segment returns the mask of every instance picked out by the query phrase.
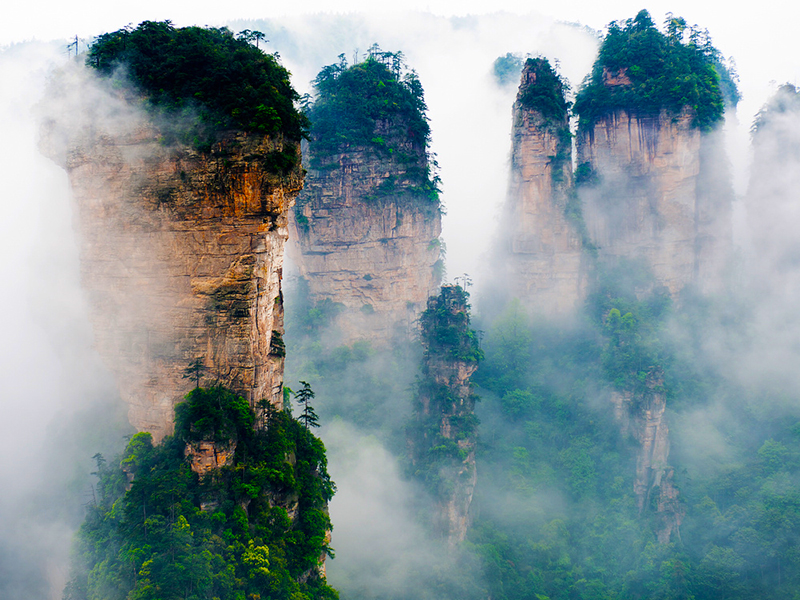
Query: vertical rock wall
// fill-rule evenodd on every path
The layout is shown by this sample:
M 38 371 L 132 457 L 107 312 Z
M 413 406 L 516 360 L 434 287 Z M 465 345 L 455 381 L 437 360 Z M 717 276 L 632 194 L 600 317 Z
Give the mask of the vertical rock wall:
M 165 145 L 160 129 L 142 117 L 122 123 L 75 127 L 71 119 L 47 121 L 43 146 L 68 172 L 75 204 L 83 283 L 87 291 L 98 350 L 115 375 L 123 398 L 129 405 L 130 422 L 138 429 L 152 432 L 157 440 L 171 432 L 173 407 L 196 383 L 183 375 L 191 362 L 199 359 L 204 367 L 201 382 L 215 381 L 245 396 L 252 405 L 263 399 L 275 404 L 282 403 L 283 353 L 283 316 L 281 277 L 289 207 L 303 186 L 300 166 L 285 176 L 271 173 L 269 153 L 283 149 L 283 140 L 235 131 L 222 132 L 210 150 L 201 152 L 187 145 Z
M 652 272 L 656 285 L 665 286 L 674 297 L 689 284 L 709 288 L 716 284 L 725 265 L 730 247 L 730 219 L 732 195 L 721 148 L 721 132 L 703 134 L 692 126 L 693 115 L 689 109 L 674 117 L 663 110 L 657 117 L 645 117 L 618 111 L 599 120 L 589 129 L 579 133 L 576 142 L 578 164 L 588 166 L 596 179 L 596 184 L 579 190 L 588 236 L 601 259 L 626 259 L 639 261 Z
M 402 126 L 385 122 L 378 124 L 376 132 L 394 152 L 365 147 L 347 148 L 331 156 L 315 157 L 313 141 L 309 144 L 311 160 L 308 166 L 305 188 L 299 199 L 292 225 L 296 242 L 294 254 L 301 276 L 306 280 L 312 304 L 327 300 L 340 305 L 342 310 L 337 317 L 337 324 L 342 330 L 344 342 L 365 338 L 384 346 L 395 333 L 409 335 L 430 294 L 434 294 L 439 283 L 441 216 L 437 202 L 421 196 L 413 189 L 421 171 L 428 165 L 424 149 L 413 146 L 404 135 Z M 400 153 L 410 158 L 403 161 L 396 158 Z
M 678 491 L 673 482 L 674 469 L 668 465 L 670 447 L 668 426 L 665 415 L 666 405 L 666 391 L 663 384 L 663 373 L 658 368 L 649 374 L 642 391 L 612 392 L 611 398 L 616 419 L 620 424 L 623 436 L 631 436 L 636 442 L 636 472 L 634 482 L 634 489 L 640 513 L 651 511 L 658 515 L 657 536 L 660 542 L 667 543 L 679 538 L 679 528 L 685 513 L 685 508 L 678 500 Z
M 444 286 L 439 296 L 431 297 L 422 319 L 422 338 L 425 352 L 409 440 L 411 460 L 415 471 L 427 484 L 434 497 L 435 505 L 432 521 L 434 529 L 452 545 L 465 539 L 469 518 L 469 509 L 477 479 L 475 456 L 477 441 L 474 411 L 476 399 L 469 379 L 477 368 L 480 355 L 474 335 L 469 328 L 469 317 L 465 294 L 459 286 Z
M 696 188 L 700 165 L 700 131 L 691 127 L 692 115 L 687 112 L 673 119 L 664 110 L 657 118 L 641 117 L 618 111 L 599 121 L 590 129 L 579 134 L 577 141 L 578 164 L 589 164 L 600 180 L 598 187 L 582 190 L 581 197 L 588 231 L 601 256 L 643 260 L 652 271 L 657 281 L 675 294 L 695 278 Z
M 585 289 L 586 271 L 579 228 L 567 215 L 572 192 L 571 146 L 567 112 L 559 119 L 546 118 L 540 110 L 526 106 L 522 98 L 530 88 L 542 85 L 537 79 L 537 63 L 529 61 L 523 71 L 518 95 L 513 108 L 511 171 L 508 198 L 504 218 L 506 239 L 508 287 L 512 295 L 524 301 L 535 311 L 549 314 L 568 312 L 575 308 Z

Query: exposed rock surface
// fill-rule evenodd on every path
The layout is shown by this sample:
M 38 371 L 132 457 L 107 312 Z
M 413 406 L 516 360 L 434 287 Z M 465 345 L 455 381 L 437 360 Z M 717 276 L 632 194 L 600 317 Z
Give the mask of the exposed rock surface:
M 660 542 L 668 543 L 674 534 L 677 540 L 680 535 L 679 528 L 686 510 L 678 500 L 678 491 L 673 482 L 674 469 L 668 465 L 670 444 L 668 424 L 665 417 L 666 401 L 666 392 L 663 385 L 663 374 L 658 370 L 650 373 L 642 391 L 612 392 L 611 398 L 616 419 L 620 423 L 623 436 L 631 436 L 637 443 L 634 488 L 640 513 L 653 510 L 659 517 L 659 524 L 656 532 Z
M 420 170 L 426 168 L 427 158 L 424 148 L 417 147 L 406 138 L 402 127 L 386 122 L 379 122 L 376 132 L 394 152 L 364 147 L 348 147 L 331 156 L 315 157 L 313 141 L 309 144 L 311 160 L 308 165 L 305 188 L 299 198 L 293 221 L 294 254 L 301 276 L 306 280 L 312 305 L 327 300 L 343 307 L 336 321 L 343 333 L 343 342 L 365 339 L 385 345 L 394 333 L 409 334 L 429 295 L 435 293 L 440 280 L 440 249 L 441 217 L 437 201 L 421 196 L 414 188 Z
M 216 443 L 213 441 L 200 441 L 195 443 L 187 443 L 185 450 L 185 455 L 189 459 L 192 471 L 202 476 L 211 471 L 232 464 L 234 458 L 236 447 L 235 443 L 224 445 Z
M 579 134 L 577 140 L 578 164 L 588 164 L 600 179 L 600 184 L 594 188 L 582 190 L 583 213 L 591 240 L 597 247 L 601 256 L 643 260 L 652 271 L 658 283 L 666 286 L 674 295 L 694 279 L 697 268 L 696 244 L 697 180 L 700 170 L 701 133 L 691 126 L 692 116 L 688 111 L 674 118 L 664 111 L 656 118 L 631 115 L 623 111 L 618 111 L 596 122 L 592 128 Z
M 194 384 L 183 376 L 190 362 L 200 359 L 204 368 L 203 381 L 214 380 L 255 403 L 264 399 L 276 404 L 282 402 L 283 352 L 283 317 L 281 278 L 289 208 L 303 184 L 299 166 L 286 176 L 272 174 L 268 154 L 285 147 L 282 139 L 234 131 L 222 132 L 209 150 L 199 151 L 186 144 L 165 144 L 158 126 L 133 110 L 124 98 L 107 97 L 102 105 L 113 105 L 101 119 L 79 103 L 70 116 L 51 116 L 45 121 L 43 149 L 68 171 L 75 204 L 83 285 L 87 291 L 98 350 L 115 375 L 132 424 L 159 439 L 172 431 L 173 406 Z
M 673 117 L 664 110 L 656 117 L 636 115 L 618 111 L 598 120 L 592 127 L 578 134 L 576 143 L 578 164 L 589 168 L 596 179 L 595 185 L 579 188 L 579 194 L 589 239 L 601 259 L 625 259 L 637 261 L 652 272 L 656 286 L 665 286 L 674 297 L 690 283 L 706 290 L 717 289 L 730 252 L 732 191 L 721 141 L 722 131 L 702 133 L 692 125 L 693 115 L 688 109 Z
M 526 66 L 514 110 L 511 180 L 505 230 L 511 234 L 508 258 L 509 291 L 522 300 L 535 312 L 554 314 L 571 311 L 584 297 L 594 261 L 613 262 L 622 259 L 637 262 L 653 274 L 655 286 L 665 286 L 674 297 L 690 283 L 704 290 L 717 289 L 730 254 L 732 189 L 721 141 L 722 131 L 702 133 L 692 125 L 693 113 L 687 109 L 675 117 L 663 111 L 657 116 L 642 116 L 619 110 L 599 119 L 588 129 L 579 131 L 576 139 L 577 165 L 575 188 L 564 132 L 568 132 L 567 121 L 547 118 L 521 101 L 527 90 L 538 85 L 534 72 Z M 627 85 L 624 73 L 605 74 L 606 85 Z
M 465 539 L 469 518 L 469 509 L 477 479 L 475 461 L 476 439 L 474 410 L 476 397 L 473 393 L 470 378 L 477 368 L 479 352 L 474 336 L 470 330 L 466 296 L 459 286 L 444 286 L 439 296 L 431 297 L 422 320 L 423 325 L 422 336 L 425 352 L 414 417 L 415 421 L 409 440 L 413 466 L 433 487 L 432 491 L 437 505 L 433 520 L 434 527 L 449 543 L 454 544 Z
M 572 191 L 572 173 L 570 157 L 570 139 L 567 112 L 560 119 L 546 118 L 540 110 L 526 106 L 523 97 L 528 89 L 541 84 L 537 79 L 537 63 L 529 61 L 523 71 L 519 92 L 513 108 L 511 175 L 505 218 L 509 244 L 508 251 L 509 288 L 512 295 L 525 301 L 534 311 L 552 314 L 571 310 L 583 296 L 586 280 L 586 269 L 580 234 L 576 224 L 567 217 L 567 207 Z

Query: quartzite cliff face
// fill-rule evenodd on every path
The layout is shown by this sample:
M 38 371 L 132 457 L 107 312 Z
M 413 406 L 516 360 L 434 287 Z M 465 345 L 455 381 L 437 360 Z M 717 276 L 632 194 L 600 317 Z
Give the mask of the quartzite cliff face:
M 623 259 L 639 261 L 652 272 L 656 285 L 666 287 L 674 297 L 689 284 L 698 284 L 705 288 L 714 284 L 722 268 L 730 237 L 730 199 L 724 186 L 711 187 L 709 179 L 720 172 L 719 162 L 722 157 L 715 150 L 718 140 L 716 136 L 702 133 L 692 125 L 693 115 L 688 109 L 675 117 L 662 110 L 658 116 L 642 116 L 624 111 L 616 111 L 598 120 L 590 127 L 579 132 L 576 142 L 578 164 L 594 175 L 597 184 L 579 188 L 583 215 L 591 243 L 595 246 L 601 259 Z
M 583 300 L 594 265 L 632 260 L 652 273 L 654 287 L 665 286 L 675 298 L 688 285 L 714 290 L 725 266 L 730 247 L 731 194 L 719 132 L 703 133 L 693 125 L 693 114 L 688 109 L 675 116 L 663 110 L 657 116 L 645 116 L 621 110 L 613 111 L 579 130 L 575 141 L 578 168 L 574 188 L 569 161 L 557 158 L 570 156 L 559 133 L 567 130 L 566 115 L 560 120 L 546 119 L 538 109 L 527 107 L 521 100 L 532 86 L 539 86 L 536 68 L 529 62 L 524 71 L 514 112 L 511 183 L 507 208 L 511 245 L 509 255 L 509 289 L 535 312 L 550 314 L 571 311 Z M 606 86 L 630 84 L 624 76 L 605 76 Z
M 114 374 L 134 427 L 152 432 L 157 440 L 171 432 L 173 407 L 195 384 L 184 376 L 188 365 L 199 358 L 204 369 L 201 381 L 217 381 L 255 403 L 263 399 L 275 404 L 282 403 L 283 355 L 283 316 L 281 277 L 289 208 L 303 184 L 300 167 L 285 175 L 271 173 L 269 154 L 284 147 L 283 139 L 234 131 L 221 132 L 210 150 L 201 152 L 185 144 L 165 145 L 159 127 L 142 115 L 134 115 L 124 98 L 108 98 L 125 120 L 109 118 L 87 122 L 84 115 L 45 119 L 44 150 L 67 170 L 75 203 L 83 285 L 87 291 L 98 350 Z
M 526 93 L 538 86 L 550 86 L 558 80 L 545 78 L 550 65 L 541 59 L 528 60 L 523 70 L 519 91 L 513 109 L 512 147 L 510 183 L 505 218 L 508 243 L 508 286 L 513 295 L 548 313 L 557 313 L 571 310 L 583 295 L 586 282 L 586 268 L 579 228 L 568 216 L 568 203 L 573 199 L 569 123 L 566 109 L 560 115 L 546 116 L 541 109 L 526 102 Z M 552 89 L 553 94 L 561 94 L 561 89 Z
M 429 295 L 435 292 L 440 280 L 437 264 L 440 258 L 441 217 L 437 203 L 420 197 L 413 191 L 420 170 L 425 170 L 427 157 L 423 148 L 415 147 L 404 134 L 402 126 L 389 122 L 378 122 L 375 134 L 394 150 L 393 154 L 371 147 L 348 147 L 324 158 L 324 165 L 318 165 L 320 158 L 315 156 L 313 138 L 309 145 L 311 157 L 304 190 L 299 198 L 293 221 L 299 274 L 307 281 L 311 303 L 318 303 L 328 300 L 344 307 L 336 319 L 346 341 L 366 339 L 384 345 L 396 332 L 408 336 Z M 404 162 L 394 157 L 400 153 L 413 158 Z
M 423 315 L 421 336 L 425 350 L 413 416 L 413 422 L 409 430 L 409 447 L 413 470 L 430 488 L 435 504 L 431 521 L 435 531 L 451 544 L 464 541 L 469 521 L 469 511 L 477 478 L 475 455 L 477 443 L 475 408 L 476 399 L 470 379 L 477 368 L 481 355 L 474 332 L 469 329 L 469 316 L 466 295 L 459 286 L 444 286 L 438 296 L 432 296 Z

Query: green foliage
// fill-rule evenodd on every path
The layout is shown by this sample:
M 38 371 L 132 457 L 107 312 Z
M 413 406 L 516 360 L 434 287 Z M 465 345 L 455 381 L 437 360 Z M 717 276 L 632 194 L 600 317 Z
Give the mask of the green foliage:
M 401 53 L 382 52 L 377 48 L 364 62 L 348 66 L 345 56 L 340 54 L 340 62 L 323 68 L 314 81 L 317 98 L 310 110 L 312 140 L 314 144 L 314 151 L 317 156 L 329 155 L 347 146 L 371 146 L 379 149 L 386 145 L 382 136 L 376 134 L 376 125 L 380 122 L 391 122 L 403 128 L 411 142 L 418 148 L 426 148 L 431 132 L 427 120 L 423 89 L 415 72 L 406 70 Z
M 294 107 L 299 97 L 290 84 L 289 74 L 278 62 L 276 56 L 268 55 L 249 43 L 246 36 L 237 38 L 227 28 L 175 27 L 169 22 L 144 21 L 136 28 L 126 28 L 100 35 L 90 47 L 86 62 L 105 76 L 126 77 L 156 106 L 173 114 L 188 109 L 197 111 L 203 124 L 212 129 L 236 128 L 271 135 L 282 134 L 287 140 L 300 141 L 307 124 L 306 118 Z
M 367 199 L 374 200 L 397 195 L 404 192 L 422 201 L 438 204 L 440 181 L 436 172 L 438 165 L 428 150 L 430 135 L 423 89 L 416 73 L 406 69 L 402 54 L 382 51 L 374 44 L 366 61 L 349 66 L 344 56 L 340 54 L 340 62 L 323 68 L 314 81 L 316 99 L 309 109 L 311 124 L 311 167 L 321 170 L 339 167 L 336 154 L 352 150 L 368 149 L 377 156 L 394 164 L 403 175 L 401 180 L 393 176 L 382 181 Z
M 420 320 L 422 331 L 422 340 L 428 354 L 433 354 L 467 362 L 479 362 L 483 357 L 475 331 L 469 328 L 469 307 L 468 300 L 469 294 L 458 285 L 452 286 L 443 286 L 438 298 L 430 298 L 427 310 L 422 313 Z
M 300 381 L 302 387 L 293 393 L 296 401 L 303 409 L 298 419 L 307 429 L 314 427 L 319 427 L 319 419 L 315 411 L 311 405 L 311 402 L 316 395 L 308 382 Z
M 771 431 L 778 439 L 768 438 L 758 447 L 756 441 L 737 464 L 728 464 L 713 477 L 700 481 L 687 491 L 691 518 L 685 530 L 684 538 L 696 565 L 696 596 L 698 600 L 708 600 L 721 597 L 740 599 L 757 597 L 766 599 L 790 597 L 800 586 L 800 557 L 797 551 L 797 540 L 800 533 L 800 439 L 791 420 L 772 423 Z M 759 420 L 751 419 L 748 428 L 757 430 L 761 428 Z
M 523 58 L 519 54 L 511 53 L 507 53 L 497 58 L 493 63 L 492 72 L 496 82 L 501 86 L 506 86 L 518 83 L 523 64 Z
M 781 86 L 776 93 L 757 114 L 752 129 L 754 135 L 767 126 L 774 119 L 782 115 L 800 114 L 800 94 L 794 85 L 788 83 Z
M 271 334 L 270 343 L 270 347 L 269 354 L 273 356 L 282 357 L 286 357 L 286 350 L 284 341 L 282 333 L 274 329 Z
M 724 380 L 704 353 L 718 321 L 739 330 L 743 317 L 730 300 L 701 298 L 686 292 L 677 308 L 665 291 L 654 288 L 652 277 L 641 265 L 628 261 L 601 268 L 584 308 L 584 324 L 537 323 L 526 317 L 519 304 L 512 304 L 490 329 L 484 343 L 486 357 L 474 379 L 484 389 L 481 416 L 483 448 L 477 468 L 481 474 L 475 498 L 477 516 L 469 540 L 481 559 L 490 595 L 496 598 L 592 598 L 730 600 L 790 598 L 800 586 L 797 541 L 800 537 L 800 429 L 796 405 L 776 411 L 774 401 L 761 390 L 743 389 L 740 383 Z M 639 514 L 632 487 L 635 462 L 630 440 L 623 438 L 605 397 L 612 388 L 630 391 L 635 402 L 648 377 L 661 371 L 667 397 L 675 479 L 685 511 L 679 537 L 666 545 L 655 540 L 654 529 L 660 523 L 652 505 Z M 707 431 L 710 418 L 720 439 L 710 438 L 701 447 L 714 449 L 707 458 L 695 439 Z M 724 416 L 713 416 L 724 405 Z
M 186 400 L 175 406 L 175 437 L 183 442 L 212 441 L 220 443 L 233 442 L 247 437 L 254 424 L 254 419 L 247 401 L 222 387 L 213 387 L 207 389 L 197 388 L 186 395 Z
M 533 81 L 520 87 L 518 99 L 525 108 L 539 111 L 546 121 L 557 125 L 566 126 L 569 105 L 565 96 L 570 88 L 552 67 L 546 58 L 528 58 L 525 64 L 525 71 L 532 75 Z
M 687 27 L 683 19 L 669 17 L 665 34 L 657 29 L 647 11 L 641 10 L 635 18 L 610 24 L 591 74 L 577 95 L 574 110 L 580 117 L 580 127 L 589 129 L 597 119 L 617 110 L 625 110 L 641 116 L 657 116 L 663 108 L 675 116 L 687 107 L 693 111 L 693 125 L 706 131 L 723 118 L 724 102 L 718 71 L 722 64 L 720 54 L 712 45 L 708 32 Z M 621 81 L 616 85 L 608 85 L 607 77 L 618 77 Z
M 327 474 L 324 445 L 284 411 L 270 411 L 265 430 L 254 430 L 242 424 L 232 464 L 212 471 L 201 478 L 191 470 L 184 456 L 185 442 L 176 435 L 153 447 L 149 434 L 136 434 L 119 460 L 100 464 L 97 503 L 91 506 L 77 538 L 73 577 L 65 589 L 64 600 L 168 600 L 335 599 L 338 595 L 315 570 L 323 553 L 330 553 L 325 536 L 331 525 L 325 508 L 335 489 Z M 239 402 L 232 402 L 229 391 L 219 388 L 193 390 L 184 404 L 197 404 L 192 413 L 208 413 L 212 404 L 223 408 L 221 418 L 214 418 L 222 429 L 210 432 L 213 439 L 223 439 L 243 417 Z M 192 431 L 192 420 L 184 418 L 180 432 Z M 135 474 L 129 490 L 125 491 L 126 472 Z M 290 520 L 286 508 L 296 504 L 297 517 Z M 252 423 L 255 417 L 251 411 L 244 421 Z
M 200 380 L 203 373 L 206 369 L 202 359 L 198 358 L 190 363 L 188 367 L 184 370 L 183 377 L 185 379 L 193 379 L 196 387 L 200 387 Z

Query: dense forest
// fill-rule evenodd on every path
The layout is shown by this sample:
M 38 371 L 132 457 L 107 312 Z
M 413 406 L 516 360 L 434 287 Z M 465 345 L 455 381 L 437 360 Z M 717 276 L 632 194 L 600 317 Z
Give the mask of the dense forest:
M 407 69 L 403 54 L 383 51 L 374 43 L 364 61 L 349 66 L 343 54 L 339 56 L 339 62 L 322 68 L 314 81 L 315 97 L 307 109 L 311 124 L 309 150 L 311 167 L 323 171 L 339 166 L 337 156 L 349 151 L 366 150 L 381 160 L 402 167 L 405 181 L 396 181 L 394 177 L 389 177 L 373 195 L 377 199 L 408 192 L 420 200 L 436 204 L 439 198 L 439 184 L 434 157 L 429 152 L 430 130 L 422 85 L 415 71 Z
M 336 488 L 327 474 L 325 448 L 306 426 L 285 411 L 266 406 L 258 418 L 244 399 L 221 387 L 195 388 L 176 408 L 176 433 L 155 446 L 149 433 L 134 434 L 123 453 L 110 461 L 97 454 L 97 490 L 77 539 L 73 577 L 65 589 L 64 600 L 186 600 L 331 599 L 339 597 L 318 569 L 323 555 L 333 555 L 327 541 L 331 526 L 326 507 Z M 200 474 L 188 462 L 189 449 L 203 442 L 216 444 L 215 454 L 228 453 L 228 463 Z
M 693 112 L 693 125 L 705 131 L 722 119 L 725 100 L 720 82 L 719 70 L 724 70 L 719 52 L 713 47 L 709 34 L 687 25 L 685 19 L 668 16 L 665 33 L 659 32 L 647 11 L 642 10 L 635 17 L 624 22 L 612 22 L 609 26 L 590 74 L 577 94 L 574 110 L 580 117 L 580 126 L 587 129 L 598 119 L 615 110 L 625 110 L 641 115 L 656 115 L 663 109 L 675 115 L 688 106 Z M 730 76 L 726 73 L 726 81 L 730 82 Z M 729 97 L 735 101 L 735 93 Z
M 798 414 L 772 415 L 760 408 L 757 394 L 734 383 L 703 355 L 702 331 L 714 331 L 720 318 L 731 318 L 737 309 L 724 301 L 684 296 L 680 311 L 664 293 L 636 294 L 647 281 L 628 282 L 618 273 L 597 286 L 584 307 L 581 321 L 568 328 L 531 320 L 520 305 L 512 303 L 488 331 L 484 347 L 487 359 L 475 377 L 484 391 L 479 413 L 483 423 L 477 517 L 469 538 L 481 557 L 492 598 L 659 598 L 663 599 L 789 598 L 798 585 L 796 543 L 800 527 L 800 495 L 797 491 L 800 445 Z M 637 389 L 654 369 L 663 370 L 673 433 L 680 441 L 672 456 L 685 514 L 679 536 L 666 544 L 658 543 L 659 510 L 652 504 L 639 511 L 633 491 L 633 442 L 623 435 L 609 408 L 608 395 L 614 389 Z M 716 465 L 694 454 L 688 437 L 692 418 L 721 396 L 738 416 L 728 419 L 726 433 L 731 452 Z
M 89 48 L 85 63 L 104 76 L 129 83 L 146 98 L 151 112 L 164 114 L 160 121 L 167 141 L 178 140 L 185 143 L 192 143 L 199 149 L 209 149 L 219 130 L 232 128 L 274 136 L 281 135 L 289 142 L 298 142 L 305 134 L 308 125 L 307 118 L 296 106 L 299 96 L 292 86 L 289 72 L 280 65 L 276 55 L 267 54 L 250 43 L 260 35 L 246 30 L 235 36 L 228 28 L 175 27 L 169 22 L 144 21 L 135 28 L 125 28 L 98 36 Z M 290 165 L 277 165 L 285 172 L 299 161 L 296 151 L 287 145 L 279 160 Z

